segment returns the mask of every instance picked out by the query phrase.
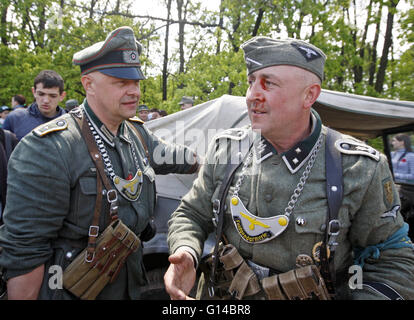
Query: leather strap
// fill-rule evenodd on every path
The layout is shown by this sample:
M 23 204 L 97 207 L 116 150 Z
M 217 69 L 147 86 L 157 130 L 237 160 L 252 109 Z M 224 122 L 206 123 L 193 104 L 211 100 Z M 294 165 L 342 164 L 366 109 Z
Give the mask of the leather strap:
M 84 117 L 80 120 L 81 124 L 81 132 L 84 139 L 88 148 L 92 160 L 95 164 L 98 172 L 106 189 L 109 190 L 113 189 L 105 172 L 104 166 L 102 158 L 92 134 L 88 124 Z
M 339 232 L 338 214 L 342 203 L 343 193 L 343 181 L 342 168 L 341 153 L 335 146 L 335 141 L 340 138 L 340 133 L 328 128 L 325 145 L 326 181 L 326 187 L 328 206 L 328 212 L 326 222 L 326 226 L 325 237 L 320 249 L 321 273 L 324 279 L 329 292 L 333 295 L 335 294 L 335 288 L 336 278 L 334 262 L 334 256 L 335 250 L 331 248 L 331 253 L 329 258 L 327 254 L 327 250 L 330 234 L 333 232 Z
M 210 297 L 214 297 L 215 273 L 217 269 L 218 259 L 217 254 L 218 256 L 219 245 L 223 235 L 224 213 L 225 204 L 225 200 L 233 178 L 237 168 L 244 162 L 240 160 L 240 163 L 231 163 L 227 165 L 226 171 L 223 179 L 220 188 L 217 199 L 215 201 L 218 199 L 218 203 L 212 205 L 217 205 L 217 212 L 216 221 L 217 225 L 216 232 L 216 241 L 215 246 L 213 252 L 212 261 L 212 265 L 209 282 L 208 283 L 208 290 Z M 253 143 L 249 146 L 249 151 L 253 144 Z M 242 157 L 245 158 L 248 152 Z
M 135 126 L 134 124 L 129 122 L 130 121 L 125 121 L 126 124 L 135 132 L 141 143 L 145 151 L 147 159 L 150 161 L 151 160 L 149 154 L 148 148 L 146 143 L 145 140 L 140 132 Z
M 73 117 L 78 124 L 92 160 L 97 168 L 97 189 L 95 207 L 91 226 L 89 228 L 88 237 L 87 252 L 85 258 L 87 262 L 92 262 L 95 257 L 96 241 L 99 234 L 99 219 L 102 206 L 103 184 L 107 191 L 113 189 L 105 172 L 103 161 L 88 124 L 84 116 L 80 119 L 74 115 Z M 109 213 L 112 221 L 117 220 L 117 211 Z
M 224 215 L 223 213 L 225 204 L 224 204 L 228 189 L 230 188 L 231 181 L 234 175 L 236 170 L 241 164 L 228 164 L 226 170 L 225 177 L 222 182 L 219 192 L 218 197 L 219 200 L 217 218 L 216 241 L 213 253 L 212 260 L 212 267 L 210 275 L 209 284 L 208 289 L 209 287 L 209 294 L 211 297 L 214 296 L 215 273 L 217 269 L 218 259 L 217 254 L 218 256 L 218 251 L 220 242 L 222 237 L 223 226 L 224 220 Z

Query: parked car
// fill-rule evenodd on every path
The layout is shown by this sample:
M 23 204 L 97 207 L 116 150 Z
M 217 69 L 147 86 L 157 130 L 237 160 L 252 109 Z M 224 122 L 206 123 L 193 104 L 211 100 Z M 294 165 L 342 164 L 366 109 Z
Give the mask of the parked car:
M 381 136 L 384 143 L 384 150 L 392 169 L 390 140 L 398 133 L 406 133 L 414 139 L 414 102 L 381 99 L 326 90 L 323 90 L 314 107 L 321 117 L 324 124 L 332 128 L 364 140 Z M 201 155 L 205 155 L 209 143 L 214 135 L 226 129 L 244 126 L 249 122 L 245 97 L 225 95 L 219 98 L 144 124 L 155 134 L 166 141 L 184 144 L 192 147 Z M 157 197 L 157 203 L 154 216 L 157 233 L 155 237 L 148 242 L 144 243 L 144 263 L 148 273 L 149 285 L 144 290 L 143 299 L 169 299 L 164 289 L 163 276 L 169 264 L 167 259 L 169 254 L 166 240 L 167 232 L 167 223 L 171 214 L 177 207 L 182 197 L 189 191 L 196 176 L 195 174 L 189 175 L 170 174 L 156 177 Z M 414 182 L 404 181 L 399 183 L 403 205 L 403 214 L 410 223 L 414 216 Z M 209 253 L 214 246 L 214 237 L 212 233 L 205 243 L 204 254 Z

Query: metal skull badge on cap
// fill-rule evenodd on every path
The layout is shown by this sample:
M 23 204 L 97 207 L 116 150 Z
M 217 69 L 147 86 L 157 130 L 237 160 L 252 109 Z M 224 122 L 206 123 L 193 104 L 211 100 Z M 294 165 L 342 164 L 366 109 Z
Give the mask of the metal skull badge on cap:
M 107 37 L 105 41 L 99 42 L 74 54 L 73 59 L 73 63 L 80 66 L 82 76 L 95 71 L 99 71 L 107 75 L 123 79 L 140 80 L 145 79 L 140 67 L 141 67 L 139 56 L 142 50 L 142 46 L 135 38 L 133 31 L 130 27 L 124 26 L 112 31 Z

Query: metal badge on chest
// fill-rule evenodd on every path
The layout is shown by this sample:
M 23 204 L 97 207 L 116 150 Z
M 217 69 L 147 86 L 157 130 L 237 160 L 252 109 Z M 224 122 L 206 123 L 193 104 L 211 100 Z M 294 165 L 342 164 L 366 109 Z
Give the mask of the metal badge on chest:
M 130 144 L 130 149 L 132 156 L 134 160 L 136 171 L 135 175 L 129 174 L 126 180 L 115 174 L 110 158 L 103 142 L 101 138 L 91 123 L 87 116 L 86 118 L 87 121 L 102 157 L 106 170 L 108 174 L 113 182 L 116 189 L 123 197 L 129 201 L 137 201 L 140 195 L 142 189 L 143 179 L 143 172 L 139 168 L 138 158 L 132 145 Z
M 289 218 L 300 195 L 303 189 L 307 179 L 313 166 L 318 152 L 322 143 L 322 134 L 321 134 L 312 152 L 305 169 L 296 188 L 293 193 L 283 214 L 278 215 L 271 217 L 261 217 L 251 214 L 242 202 L 238 195 L 243 181 L 247 173 L 247 169 L 252 162 L 254 155 L 254 147 L 249 153 L 243 165 L 240 176 L 236 183 L 233 195 L 230 199 L 230 208 L 235 228 L 244 241 L 251 243 L 264 243 L 273 239 L 285 231 L 289 223 Z

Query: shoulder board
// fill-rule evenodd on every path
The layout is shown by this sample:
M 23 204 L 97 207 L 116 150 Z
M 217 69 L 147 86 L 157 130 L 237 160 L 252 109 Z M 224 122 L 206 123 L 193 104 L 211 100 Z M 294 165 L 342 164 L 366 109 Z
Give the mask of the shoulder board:
M 52 132 L 61 131 L 67 129 L 68 125 L 68 122 L 64 119 L 57 119 L 48 122 L 35 128 L 33 131 L 37 136 L 42 137 Z
M 244 128 L 240 128 L 234 129 L 236 128 L 233 128 L 222 131 L 215 136 L 215 139 L 227 138 L 235 140 L 242 140 L 246 138 L 249 132 L 249 130 Z
M 144 120 L 143 122 L 139 117 L 135 116 L 134 117 L 127 119 L 130 121 L 137 123 L 144 124 Z
M 353 155 L 362 155 L 367 156 L 373 159 L 378 162 L 380 159 L 380 152 L 375 149 L 361 142 L 351 139 L 340 139 L 335 142 L 335 146 L 341 153 Z

